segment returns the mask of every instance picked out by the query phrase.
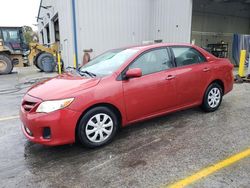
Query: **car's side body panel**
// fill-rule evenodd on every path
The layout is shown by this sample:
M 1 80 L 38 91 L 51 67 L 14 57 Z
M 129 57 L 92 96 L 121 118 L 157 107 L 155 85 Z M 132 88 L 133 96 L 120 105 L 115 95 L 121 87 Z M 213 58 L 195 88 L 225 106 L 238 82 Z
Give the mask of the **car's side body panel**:
M 175 72 L 176 78 L 176 84 L 178 101 L 178 105 L 179 107 L 188 105 L 192 105 L 192 104 L 201 102 L 201 97 L 203 93 L 204 89 L 203 86 L 206 85 L 210 76 L 209 73 L 204 73 L 203 71 L 205 62 L 204 64 L 186 66 L 177 68 Z
M 139 78 L 131 79 L 122 81 L 125 105 L 126 109 L 127 119 L 129 121 L 134 121 L 154 113 L 156 113 L 165 109 L 168 109 L 176 106 L 176 91 L 174 82 L 171 80 L 167 80 L 167 75 L 166 71 L 159 72 L 143 76 Z M 171 74 L 172 71 L 168 71 L 168 74 Z
M 152 113 L 144 113 L 144 116 L 138 116 L 138 118 L 127 118 L 126 124 L 124 125 L 129 124 L 159 116 L 192 107 L 201 105 L 205 91 L 210 84 L 215 81 L 221 81 L 223 84 L 225 94 L 232 90 L 233 86 L 233 82 L 232 71 L 233 66 L 231 64 L 227 59 L 223 59 L 217 58 L 210 54 L 206 51 L 201 48 L 191 45 L 183 44 L 182 46 L 187 46 L 192 47 L 199 51 L 208 61 L 202 63 L 180 67 L 173 68 L 166 71 L 166 76 L 168 76 L 167 72 L 171 72 L 171 75 L 175 75 L 175 79 L 171 80 L 172 88 L 174 88 L 174 92 L 176 95 L 171 97 L 172 101 L 171 108 L 165 108 L 161 110 L 155 111 Z M 134 114 L 136 117 L 137 112 L 135 111 L 142 109 L 140 107 L 145 107 L 145 103 L 144 105 L 135 105 L 132 111 L 125 112 Z M 139 78 L 141 79 L 136 78 L 137 84 L 140 88 L 140 81 L 143 77 Z M 164 47 L 179 46 L 179 44 L 170 45 Z M 145 49 L 140 53 L 143 53 L 150 49 Z M 122 68 L 123 69 L 128 66 L 130 62 Z M 144 88 L 144 92 L 146 92 L 148 88 Z M 162 91 L 164 91 L 164 87 L 162 87 Z M 127 92 L 125 89 L 123 93 Z M 143 112 L 146 110 L 143 108 Z M 153 106 L 150 107 L 153 108 Z
M 84 114 L 85 111 L 94 106 L 100 105 L 103 104 L 108 104 L 113 106 L 118 109 L 122 117 L 122 124 L 126 124 L 126 115 L 125 117 L 126 112 L 123 98 L 122 85 L 121 81 L 113 81 L 116 79 L 117 75 L 111 75 L 113 76 L 102 78 L 99 84 L 92 89 L 88 89 L 74 94 L 78 97 L 76 97 L 76 101 L 71 105 L 71 108 Z

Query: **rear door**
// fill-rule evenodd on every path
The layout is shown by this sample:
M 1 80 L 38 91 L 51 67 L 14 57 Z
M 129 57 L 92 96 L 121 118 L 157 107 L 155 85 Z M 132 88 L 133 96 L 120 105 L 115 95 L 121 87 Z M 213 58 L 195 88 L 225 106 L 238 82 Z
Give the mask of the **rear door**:
M 138 78 L 134 78 L 126 80 L 123 80 L 123 87 L 125 103 L 128 121 L 138 120 L 147 116 L 154 115 L 155 113 L 163 111 L 176 105 L 176 101 L 175 99 L 176 95 L 175 90 L 175 80 L 171 78 L 171 69 L 173 66 L 170 56 L 166 48 L 158 48 L 146 52 L 142 54 L 137 58 L 129 65 L 128 69 L 136 68 L 140 68 L 142 71 L 142 76 Z
M 171 47 L 175 62 L 177 67 L 175 72 L 176 78 L 176 84 L 178 103 L 179 107 L 192 105 L 197 104 L 202 102 L 204 92 L 204 88 L 208 85 L 207 84 L 210 79 L 211 75 L 211 66 L 206 59 L 200 52 L 193 48 L 188 46 L 174 46 Z

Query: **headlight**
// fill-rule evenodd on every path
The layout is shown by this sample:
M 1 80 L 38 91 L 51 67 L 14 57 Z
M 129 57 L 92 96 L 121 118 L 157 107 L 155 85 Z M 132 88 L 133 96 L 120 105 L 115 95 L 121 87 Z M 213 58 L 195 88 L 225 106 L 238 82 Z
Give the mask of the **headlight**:
M 68 106 L 73 102 L 74 98 L 70 98 L 68 99 L 59 100 L 49 101 L 45 101 L 40 104 L 37 109 L 36 112 L 45 113 L 47 113 L 52 112 L 57 110 L 62 109 Z

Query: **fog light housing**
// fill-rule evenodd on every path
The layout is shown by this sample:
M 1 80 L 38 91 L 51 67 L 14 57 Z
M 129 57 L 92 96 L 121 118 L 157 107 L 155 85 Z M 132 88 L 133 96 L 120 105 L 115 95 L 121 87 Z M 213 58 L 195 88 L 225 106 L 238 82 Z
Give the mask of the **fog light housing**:
M 46 139 L 50 139 L 51 137 L 51 131 L 49 127 L 45 127 L 43 130 L 43 138 Z
M 31 133 L 30 129 L 25 126 L 24 127 L 24 128 L 26 132 L 29 136 L 33 136 L 32 131 Z

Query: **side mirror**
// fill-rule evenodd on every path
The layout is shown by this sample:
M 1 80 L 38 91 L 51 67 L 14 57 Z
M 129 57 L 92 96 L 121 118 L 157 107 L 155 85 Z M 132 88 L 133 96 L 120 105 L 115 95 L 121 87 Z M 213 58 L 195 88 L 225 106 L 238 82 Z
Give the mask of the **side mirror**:
M 212 57 L 208 56 L 206 57 L 207 61 L 210 61 L 212 59 L 210 58 Z
M 129 69 L 126 73 L 126 78 L 132 78 L 141 77 L 142 75 L 142 70 L 139 68 L 132 68 L 134 69 Z

